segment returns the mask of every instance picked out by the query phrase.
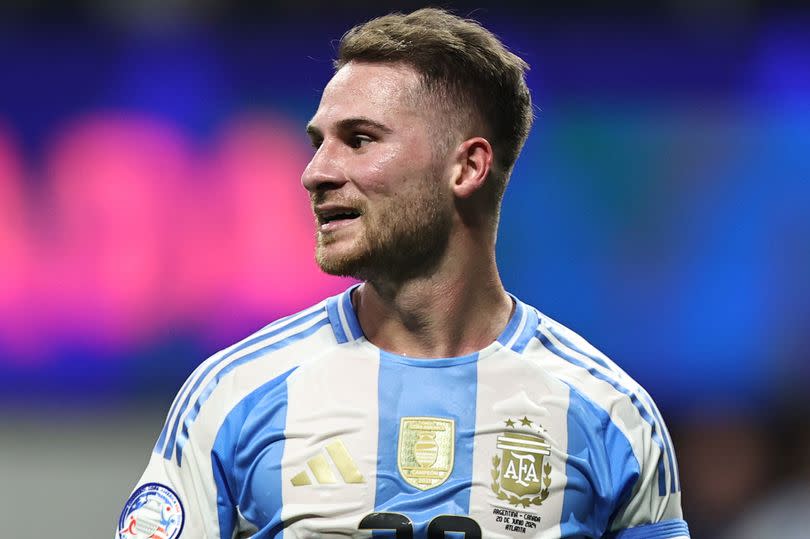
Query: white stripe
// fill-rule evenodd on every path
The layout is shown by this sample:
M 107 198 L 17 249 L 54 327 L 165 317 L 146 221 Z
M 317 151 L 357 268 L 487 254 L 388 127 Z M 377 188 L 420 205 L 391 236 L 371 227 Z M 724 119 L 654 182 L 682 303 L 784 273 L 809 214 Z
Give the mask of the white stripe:
M 365 347 L 342 347 L 339 353 L 331 353 L 299 368 L 287 384 L 287 410 L 283 456 L 281 460 L 281 494 L 283 501 L 281 517 L 287 523 L 283 534 L 285 539 L 371 536 L 358 532 L 359 519 L 375 510 L 376 470 L 378 455 L 379 395 L 378 391 L 379 363 L 378 354 L 371 356 Z M 292 477 L 308 468 L 308 460 L 318 454 L 327 455 L 326 446 L 338 440 L 342 443 L 362 477 L 362 483 L 346 483 L 334 468 L 337 482 L 324 488 L 319 486 L 293 487 Z
M 494 497 L 492 489 L 493 458 L 500 455 L 497 439 L 509 431 L 504 423 L 510 418 L 527 416 L 543 427 L 543 438 L 551 446 L 550 455 L 545 456 L 544 464 L 551 465 L 551 496 L 540 506 L 533 505 L 530 511 L 541 518 L 543 533 L 534 535 L 545 537 L 560 537 L 558 522 L 563 511 L 564 490 L 566 486 L 566 449 L 569 443 L 567 410 L 570 394 L 570 389 L 536 360 L 537 354 L 532 358 L 517 354 L 508 348 L 478 360 L 479 389 L 476 395 L 476 433 L 472 480 L 469 502 L 469 515 L 476 515 L 486 539 L 509 539 L 514 537 L 493 512 L 493 503 L 499 503 Z M 508 388 L 508 391 L 494 391 L 490 388 Z
M 522 310 L 522 314 L 520 322 L 512 337 L 510 339 L 504 346 L 506 348 L 512 348 L 517 340 L 521 335 L 524 329 L 527 322 L 528 316 L 528 308 L 524 305 Z
M 348 322 L 347 315 L 344 309 L 344 301 L 343 294 L 347 294 L 350 292 L 346 290 L 339 298 L 337 303 L 339 318 L 345 334 L 346 334 L 349 340 L 354 340 L 358 337 L 354 335 Z

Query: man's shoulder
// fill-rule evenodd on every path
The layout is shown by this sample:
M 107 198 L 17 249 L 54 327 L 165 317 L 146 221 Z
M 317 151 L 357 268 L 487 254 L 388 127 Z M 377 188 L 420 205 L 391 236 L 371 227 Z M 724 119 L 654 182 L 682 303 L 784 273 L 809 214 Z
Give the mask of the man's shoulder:
M 526 354 L 535 358 L 545 371 L 564 383 L 579 397 L 610 413 L 629 408 L 640 422 L 654 414 L 654 403 L 643 387 L 613 360 L 572 329 L 535 309 L 537 320 L 535 335 L 531 345 L 527 347 Z
M 278 319 L 230 346 L 216 353 L 200 364 L 189 376 L 176 396 L 157 446 L 169 456 L 176 446 L 179 453 L 188 435 L 179 428 L 181 417 L 186 432 L 199 423 L 217 426 L 243 400 L 252 395 L 263 395 L 283 385 L 284 380 L 306 360 L 326 351 L 337 344 L 328 314 L 328 299 L 291 315 Z
M 581 335 L 567 326 L 545 314 L 536 310 L 537 316 L 536 336 L 542 350 L 549 352 L 563 359 L 567 362 L 584 368 L 593 374 L 604 371 L 612 373 L 617 377 L 631 381 L 630 376 L 612 359 Z
M 575 332 L 545 315 L 538 313 L 536 337 L 526 351 L 544 371 L 569 387 L 570 401 L 577 404 L 569 407 L 569 418 L 581 426 L 584 432 L 597 433 L 602 432 L 606 425 L 613 425 L 629 443 L 637 462 L 650 464 L 652 470 L 657 473 L 658 491 L 664 493 L 673 485 L 677 485 L 677 471 L 671 439 L 659 410 L 651 397 L 644 388 L 613 361 Z
M 297 312 L 278 319 L 214 354 L 198 365 L 187 381 L 191 389 L 207 386 L 209 393 L 221 387 L 223 380 L 230 379 L 228 387 L 239 392 L 243 389 L 254 388 L 257 383 L 270 381 L 296 369 L 305 358 L 313 357 L 317 353 L 337 344 L 330 323 L 328 304 L 332 298 L 327 299 Z
M 277 319 L 229 346 L 219 351 L 202 363 L 198 369 L 213 364 L 233 364 L 233 368 L 276 353 L 284 355 L 284 351 L 294 345 L 318 344 L 322 346 L 331 344 L 334 339 L 332 332 L 328 330 L 330 325 L 330 319 L 328 311 L 328 303 L 334 298 L 327 298 L 315 304 L 289 315 Z

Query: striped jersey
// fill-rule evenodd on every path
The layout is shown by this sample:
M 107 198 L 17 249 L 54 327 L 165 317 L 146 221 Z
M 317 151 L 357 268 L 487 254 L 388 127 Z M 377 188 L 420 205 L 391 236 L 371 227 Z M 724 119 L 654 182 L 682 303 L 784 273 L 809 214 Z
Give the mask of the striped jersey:
M 116 538 L 313 538 L 328 537 L 467 538 L 686 538 L 690 536 L 681 509 L 678 470 L 670 436 L 650 395 L 617 366 L 573 332 L 517 299 L 509 323 L 495 342 L 476 353 L 452 358 L 414 359 L 380 350 L 364 337 L 350 298 L 355 287 L 271 325 L 206 360 L 187 380 L 172 405 L 145 472 L 122 511 Z

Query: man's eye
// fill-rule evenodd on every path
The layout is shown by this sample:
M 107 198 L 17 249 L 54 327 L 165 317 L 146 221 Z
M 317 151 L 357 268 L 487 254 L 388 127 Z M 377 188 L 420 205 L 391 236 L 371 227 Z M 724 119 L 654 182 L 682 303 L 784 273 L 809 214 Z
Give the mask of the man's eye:
M 372 138 L 366 135 L 358 135 L 360 134 L 351 136 L 349 143 L 352 148 L 358 149 L 363 147 L 369 143 L 372 142 Z
M 318 139 L 311 139 L 311 145 L 316 151 L 321 146 L 322 142 L 322 140 Z

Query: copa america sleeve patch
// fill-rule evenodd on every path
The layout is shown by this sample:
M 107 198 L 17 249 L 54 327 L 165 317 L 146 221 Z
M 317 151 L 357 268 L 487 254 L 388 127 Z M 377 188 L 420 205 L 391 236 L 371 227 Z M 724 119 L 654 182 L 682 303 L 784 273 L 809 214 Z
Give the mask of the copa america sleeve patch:
M 175 492 L 167 486 L 157 483 L 147 483 L 135 490 L 126 503 L 122 511 L 119 521 L 117 539 L 175 539 L 179 537 L 182 531 L 184 522 L 184 513 L 183 506 Z

